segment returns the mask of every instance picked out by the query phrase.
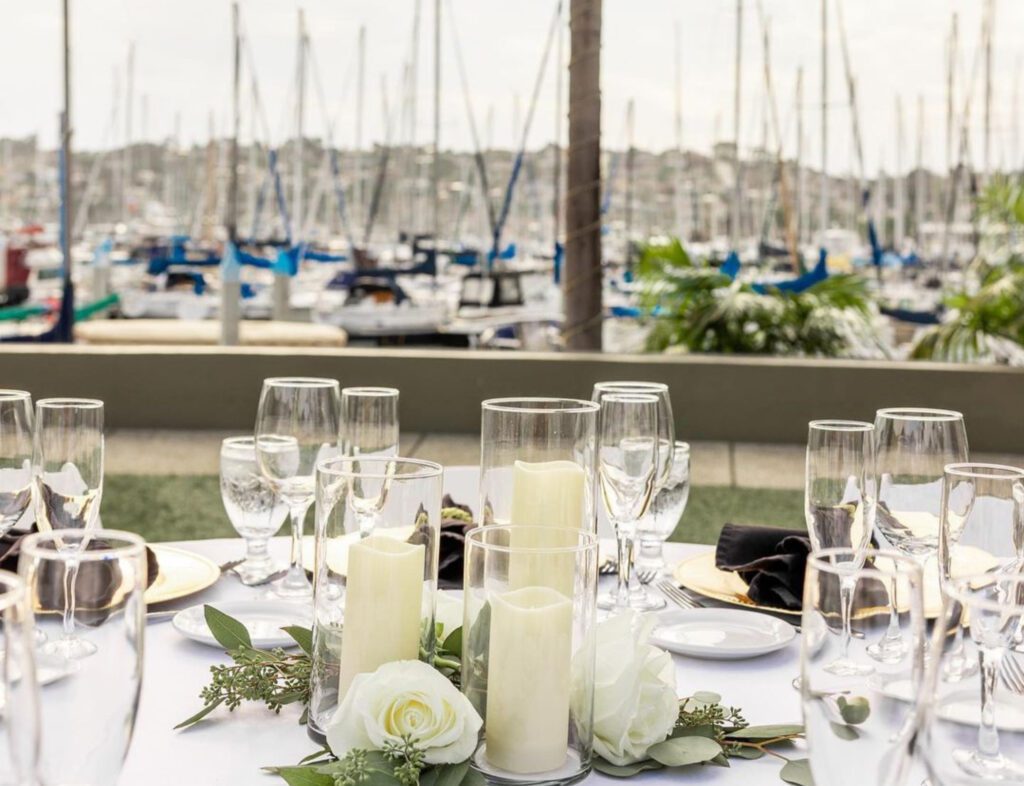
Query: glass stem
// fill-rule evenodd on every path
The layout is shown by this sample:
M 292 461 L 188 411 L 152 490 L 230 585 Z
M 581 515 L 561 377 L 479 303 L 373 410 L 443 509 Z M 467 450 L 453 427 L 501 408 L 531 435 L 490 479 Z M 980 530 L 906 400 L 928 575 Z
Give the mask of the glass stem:
M 257 565 L 265 563 L 268 559 L 268 539 L 264 538 L 254 538 L 250 539 L 246 539 L 246 553 L 245 562 L 251 565 Z
M 290 512 L 292 535 L 289 568 L 288 574 L 285 579 L 285 583 L 295 586 L 307 584 L 305 573 L 302 563 L 302 551 L 303 529 L 305 517 L 309 503 L 291 507 Z
M 886 639 L 893 641 L 899 640 L 902 635 L 899 619 L 899 610 L 897 597 L 898 587 L 898 581 L 896 576 L 892 576 L 890 581 L 889 592 L 891 604 L 890 606 L 888 627 L 885 636 Z
M 856 582 L 855 578 L 843 576 L 840 580 L 840 595 L 842 628 L 841 651 L 841 659 L 845 661 L 849 660 L 849 650 L 852 637 L 852 613 L 853 599 Z
M 76 586 L 80 562 L 77 558 L 71 558 L 66 562 L 64 577 L 64 605 L 62 621 L 62 630 L 64 639 L 69 640 L 74 638 L 76 606 Z
M 978 657 L 981 673 L 981 723 L 978 734 L 978 747 L 980 756 L 989 759 L 998 759 L 1000 755 L 1000 748 L 998 732 L 996 724 L 994 694 L 998 677 L 1002 654 L 1000 650 L 986 647 L 979 647 L 979 653 Z
M 634 544 L 633 538 L 624 534 L 621 528 L 617 528 L 618 576 L 617 599 L 620 603 L 628 603 L 630 582 L 632 571 Z

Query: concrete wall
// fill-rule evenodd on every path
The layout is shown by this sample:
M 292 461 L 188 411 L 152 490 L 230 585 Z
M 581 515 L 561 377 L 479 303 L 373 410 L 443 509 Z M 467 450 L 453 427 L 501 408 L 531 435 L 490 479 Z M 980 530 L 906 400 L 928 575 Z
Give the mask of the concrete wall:
M 104 398 L 110 428 L 245 429 L 252 427 L 262 378 L 269 376 L 303 375 L 336 377 L 343 385 L 386 385 L 400 388 L 402 427 L 412 433 L 478 432 L 480 401 L 488 397 L 539 395 L 588 398 L 594 381 L 618 379 L 658 380 L 670 384 L 679 432 L 694 440 L 781 443 L 803 443 L 809 419 L 828 417 L 870 419 L 878 407 L 908 405 L 952 408 L 965 412 L 972 449 L 983 451 L 1024 453 L 1024 370 L 923 363 L 880 363 L 732 357 L 498 353 L 411 350 L 307 349 L 132 348 L 7 346 L 0 349 L 0 387 L 29 389 L 35 396 L 74 395 Z

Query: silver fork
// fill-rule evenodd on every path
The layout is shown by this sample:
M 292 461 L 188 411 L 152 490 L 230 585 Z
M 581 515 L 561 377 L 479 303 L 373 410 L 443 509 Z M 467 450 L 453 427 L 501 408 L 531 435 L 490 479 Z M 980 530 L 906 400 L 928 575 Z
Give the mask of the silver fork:
M 688 609 L 698 609 L 703 607 L 700 604 L 676 586 L 670 581 L 666 579 L 659 582 L 657 588 L 670 600 L 680 607 Z
M 634 574 L 639 582 L 644 585 L 650 584 L 658 575 L 658 571 L 654 570 L 645 570 L 643 571 L 635 571 Z M 609 560 L 600 565 L 598 571 L 599 575 L 605 576 L 616 575 L 618 571 L 617 561 Z

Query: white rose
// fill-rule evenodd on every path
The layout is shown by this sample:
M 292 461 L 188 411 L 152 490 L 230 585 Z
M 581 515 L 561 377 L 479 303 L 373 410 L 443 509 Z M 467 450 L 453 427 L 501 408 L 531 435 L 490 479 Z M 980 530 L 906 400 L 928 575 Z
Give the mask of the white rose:
M 439 644 L 444 642 L 447 637 L 457 629 L 463 627 L 463 605 L 462 598 L 450 592 L 440 591 L 436 595 L 435 618 L 435 623 L 441 627 L 441 633 L 438 640 Z
M 399 661 L 385 664 L 372 673 L 356 675 L 343 701 L 328 723 L 325 731 L 328 744 L 335 756 L 342 759 L 353 749 L 382 750 L 387 743 L 401 743 L 404 735 L 412 738 L 425 752 L 424 761 L 429 764 L 446 764 L 463 762 L 472 755 L 477 745 L 482 720 L 466 697 L 432 667 L 420 661 Z
M 679 713 L 674 664 L 668 653 L 646 642 L 654 624 L 654 617 L 642 617 L 633 611 L 611 617 L 597 626 L 596 633 L 597 644 L 594 705 L 594 749 L 601 757 L 614 764 L 625 765 L 645 759 L 650 747 L 666 739 L 672 731 Z

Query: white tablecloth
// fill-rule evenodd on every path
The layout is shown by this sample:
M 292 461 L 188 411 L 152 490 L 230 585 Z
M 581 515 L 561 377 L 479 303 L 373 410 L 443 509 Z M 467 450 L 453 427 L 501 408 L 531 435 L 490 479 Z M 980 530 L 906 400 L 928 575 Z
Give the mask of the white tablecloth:
M 167 621 L 147 625 L 144 684 L 135 735 L 120 781 L 121 786 L 270 786 L 284 782 L 261 773 L 260 766 L 293 764 L 317 748 L 297 722 L 299 710 L 291 706 L 276 717 L 260 706 L 244 706 L 230 714 L 221 708 L 189 731 L 174 731 L 172 727 L 202 707 L 197 694 L 208 679 L 210 664 L 229 662 L 223 652 L 182 638 Z M 678 686 L 681 696 L 701 689 L 721 693 L 724 703 L 740 707 L 750 723 L 800 722 L 799 694 L 790 686 L 798 671 L 799 636 L 786 649 L 758 659 L 735 662 L 718 662 L 676 657 Z M 735 761 L 731 769 L 715 767 L 691 768 L 687 782 L 744 786 L 778 785 L 780 762 L 771 756 L 757 761 Z M 244 587 L 234 578 L 224 578 L 202 594 L 177 602 L 181 606 L 254 597 L 262 590 Z M 241 540 L 222 539 L 184 542 L 173 544 L 207 556 L 218 564 L 241 555 Z M 457 469 L 446 472 L 446 489 L 460 501 L 475 504 L 475 471 Z M 706 546 L 667 544 L 666 555 L 672 562 L 707 549 Z M 272 553 L 282 562 L 286 560 L 287 540 L 278 537 L 272 544 Z M 670 776 L 653 771 L 635 779 L 646 783 L 669 782 Z M 616 783 L 614 779 L 593 774 L 587 784 Z

